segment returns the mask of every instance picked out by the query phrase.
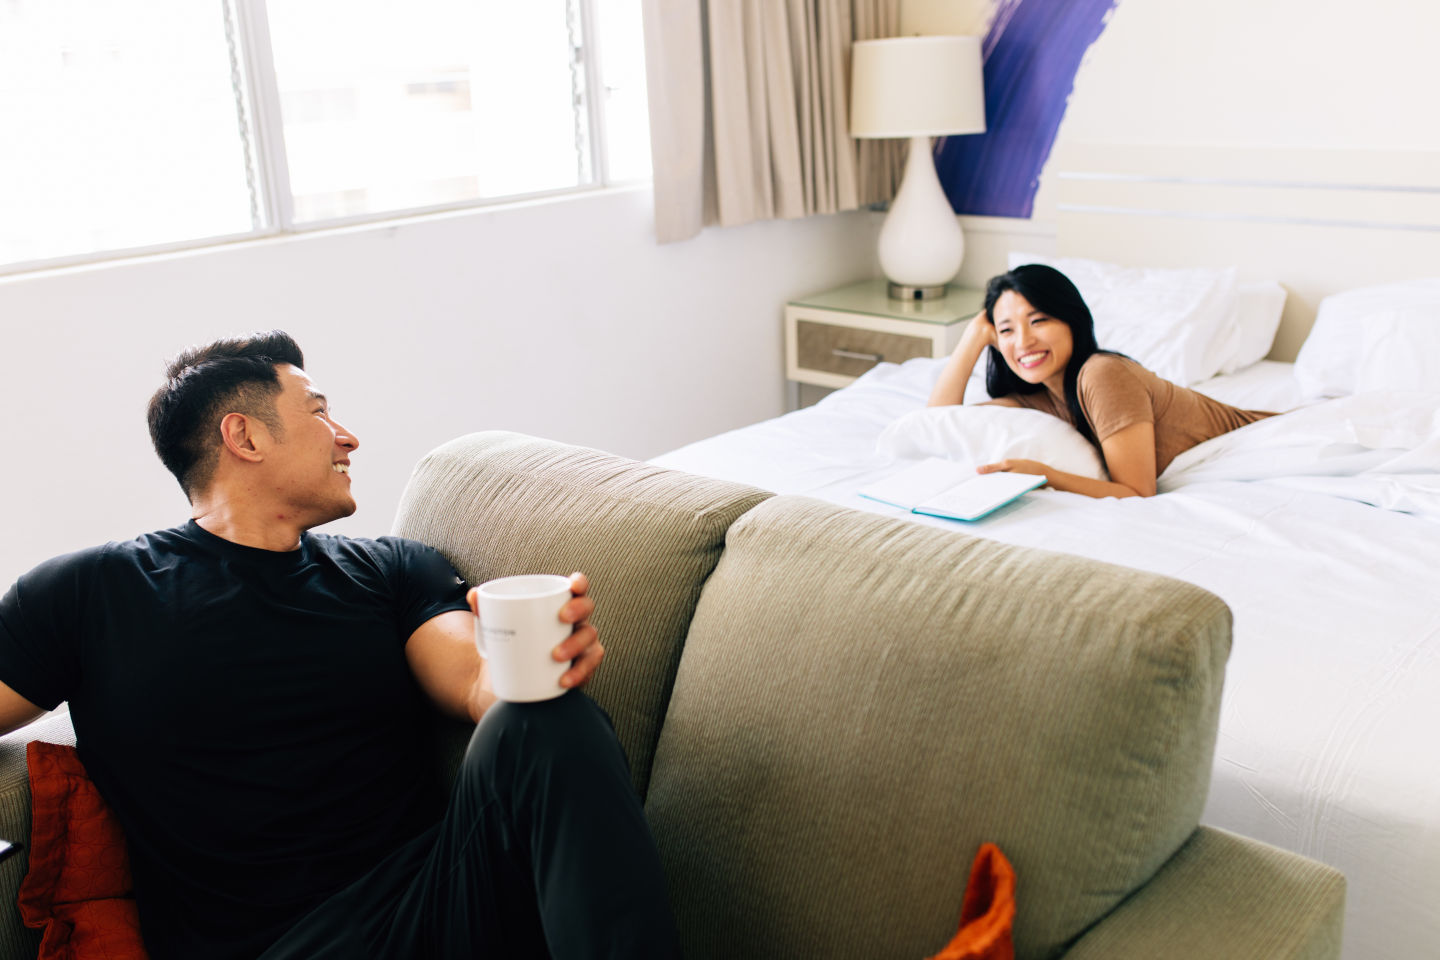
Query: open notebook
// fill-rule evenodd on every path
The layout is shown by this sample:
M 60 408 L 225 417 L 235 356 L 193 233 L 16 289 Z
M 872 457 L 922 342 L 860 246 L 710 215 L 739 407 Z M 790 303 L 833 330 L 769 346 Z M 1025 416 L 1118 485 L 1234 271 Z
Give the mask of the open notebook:
M 964 521 L 977 520 L 1046 482 L 1043 476 L 1002 472 L 978 475 L 972 466 L 938 458 L 929 458 L 856 492 L 861 496 L 920 514 Z

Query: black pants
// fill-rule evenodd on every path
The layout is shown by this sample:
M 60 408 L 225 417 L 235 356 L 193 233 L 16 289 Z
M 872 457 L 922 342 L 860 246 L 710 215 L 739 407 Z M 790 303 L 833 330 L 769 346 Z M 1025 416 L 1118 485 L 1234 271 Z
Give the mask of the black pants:
M 443 958 L 647 960 L 678 957 L 677 936 L 654 843 L 630 780 L 626 761 L 605 712 L 582 693 L 573 691 L 553 700 L 530 704 L 496 703 L 477 726 L 463 760 L 447 813 L 440 824 L 382 862 L 365 877 L 326 901 L 264 953 L 262 960 L 381 958 L 392 960 Z

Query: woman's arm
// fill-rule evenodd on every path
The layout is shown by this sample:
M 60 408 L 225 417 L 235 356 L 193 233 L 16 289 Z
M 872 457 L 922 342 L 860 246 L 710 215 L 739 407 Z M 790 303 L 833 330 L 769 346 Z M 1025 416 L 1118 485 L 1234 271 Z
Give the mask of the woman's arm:
M 928 406 L 957 405 L 963 403 L 965 390 L 975 365 L 987 345 L 992 346 L 996 344 L 995 329 L 985 312 L 982 311 L 970 320 L 928 400 Z
M 1078 493 L 1097 498 L 1112 497 L 1153 496 L 1156 492 L 1156 459 L 1153 423 L 1147 421 L 1133 424 L 1115 433 L 1101 443 L 1102 451 L 1111 480 L 1107 482 L 1060 471 L 1038 462 L 1029 460 L 1005 460 L 977 468 L 980 473 L 1004 471 L 1045 476 L 1048 486 L 1058 490 Z

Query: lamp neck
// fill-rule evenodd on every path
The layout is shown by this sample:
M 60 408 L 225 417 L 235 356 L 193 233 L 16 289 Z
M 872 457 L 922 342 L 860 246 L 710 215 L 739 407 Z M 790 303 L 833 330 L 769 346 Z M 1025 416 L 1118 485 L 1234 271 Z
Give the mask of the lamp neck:
M 939 178 L 934 164 L 932 138 L 928 136 L 913 136 L 909 138 L 907 158 L 902 181 L 902 189 L 915 180 L 915 186 L 928 190 L 931 183 L 939 189 Z
M 878 254 L 883 272 L 892 283 L 904 287 L 943 287 L 955 276 L 963 258 L 964 242 L 959 223 L 941 186 L 932 156 L 930 136 L 911 137 L 903 180 L 892 202 L 879 237 Z

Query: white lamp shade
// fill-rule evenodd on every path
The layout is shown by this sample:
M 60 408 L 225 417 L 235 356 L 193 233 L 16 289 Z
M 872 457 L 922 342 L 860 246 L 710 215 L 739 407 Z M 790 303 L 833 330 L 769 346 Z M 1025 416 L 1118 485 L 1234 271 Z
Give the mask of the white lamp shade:
M 977 133 L 986 131 L 980 37 L 971 36 L 924 36 L 857 41 L 852 45 L 850 131 L 855 138 L 889 138 Z

